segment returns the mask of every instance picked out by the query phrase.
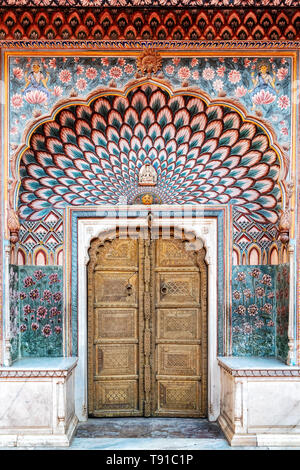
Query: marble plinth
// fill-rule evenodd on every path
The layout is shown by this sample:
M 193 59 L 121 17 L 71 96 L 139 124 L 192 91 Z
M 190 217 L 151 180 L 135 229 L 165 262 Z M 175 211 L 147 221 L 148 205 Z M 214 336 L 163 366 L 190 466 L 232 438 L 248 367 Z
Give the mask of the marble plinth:
M 227 439 L 232 446 L 275 446 L 300 447 L 300 368 L 286 365 L 276 359 L 250 358 L 239 358 L 219 358 L 221 382 L 221 392 L 220 415 L 218 421 Z
M 78 420 L 75 414 L 74 395 L 74 372 L 78 358 L 26 358 L 16 362 L 10 367 L 0 367 L 0 446 L 65 446 L 69 445 L 77 424 Z

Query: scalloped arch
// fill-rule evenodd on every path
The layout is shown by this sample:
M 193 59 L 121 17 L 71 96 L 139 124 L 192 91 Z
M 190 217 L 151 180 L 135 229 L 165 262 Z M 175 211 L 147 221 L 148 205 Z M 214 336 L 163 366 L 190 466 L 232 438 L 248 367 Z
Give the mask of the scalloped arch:
M 68 205 L 82 206 L 86 205 L 119 204 L 126 196 L 128 203 L 133 203 L 140 194 L 149 191 L 138 184 L 139 170 L 144 163 L 151 163 L 157 172 L 157 184 L 151 191 L 164 204 L 234 204 L 237 210 L 248 214 L 253 220 L 263 223 L 276 223 L 284 192 L 280 181 L 285 170 L 278 146 L 274 142 L 272 131 L 263 123 L 252 117 L 246 116 L 246 111 L 233 100 L 210 100 L 209 96 L 196 89 L 184 89 L 173 91 L 167 83 L 159 80 L 148 79 L 132 82 L 123 90 L 112 89 L 94 93 L 85 100 L 61 101 L 51 115 L 32 126 L 27 133 L 27 145 L 22 149 L 16 162 L 15 173 L 20 176 L 16 196 L 20 217 L 32 220 L 42 219 L 54 208 L 63 208 Z

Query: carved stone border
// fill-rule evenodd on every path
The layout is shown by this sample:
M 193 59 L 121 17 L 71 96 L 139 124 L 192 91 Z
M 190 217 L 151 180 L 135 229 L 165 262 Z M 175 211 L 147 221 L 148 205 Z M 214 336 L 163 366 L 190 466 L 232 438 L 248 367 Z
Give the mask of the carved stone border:
M 232 376 L 237 377 L 296 377 L 300 377 L 300 368 L 284 368 L 272 369 L 264 368 L 246 369 L 248 368 L 243 369 L 231 368 L 230 366 L 223 364 L 222 360 L 218 359 L 219 365 L 225 370 Z

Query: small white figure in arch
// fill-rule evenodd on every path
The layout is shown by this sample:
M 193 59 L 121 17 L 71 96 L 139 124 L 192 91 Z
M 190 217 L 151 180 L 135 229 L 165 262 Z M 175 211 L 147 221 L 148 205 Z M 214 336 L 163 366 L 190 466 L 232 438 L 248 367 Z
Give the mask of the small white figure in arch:
M 139 174 L 139 185 L 144 186 L 155 186 L 157 182 L 157 174 L 155 169 L 151 164 L 147 163 L 141 167 Z

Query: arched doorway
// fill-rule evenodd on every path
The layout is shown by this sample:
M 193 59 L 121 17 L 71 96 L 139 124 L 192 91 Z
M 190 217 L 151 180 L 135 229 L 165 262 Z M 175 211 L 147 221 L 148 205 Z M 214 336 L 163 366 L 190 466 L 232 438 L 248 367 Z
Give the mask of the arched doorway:
M 91 242 L 88 271 L 88 414 L 95 417 L 112 416 L 148 416 L 207 417 L 207 268 L 204 258 L 206 249 L 195 250 L 193 246 L 173 231 L 170 238 L 163 238 L 161 232 L 156 240 L 147 237 L 125 238 L 118 235 L 113 238 L 98 238 Z

